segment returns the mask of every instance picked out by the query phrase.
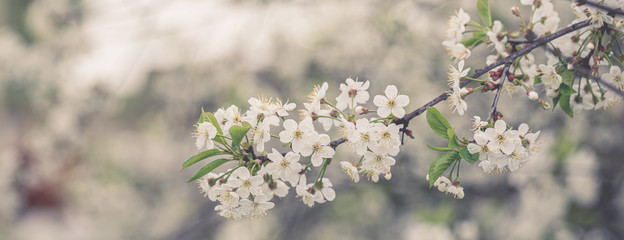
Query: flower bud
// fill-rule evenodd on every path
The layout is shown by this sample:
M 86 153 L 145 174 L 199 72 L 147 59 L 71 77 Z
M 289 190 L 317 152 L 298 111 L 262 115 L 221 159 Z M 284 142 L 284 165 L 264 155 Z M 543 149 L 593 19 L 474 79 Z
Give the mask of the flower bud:
M 518 7 L 516 6 L 514 6 L 510 9 L 512 14 L 516 16 L 520 16 L 519 13 L 520 11 Z
M 338 111 L 334 109 L 335 110 L 330 111 L 329 115 L 332 117 L 337 118 L 339 116 L 339 112 Z
M 592 50 L 594 49 L 595 45 L 594 46 L 594 41 L 592 40 L 591 39 L 587 45 L 587 49 Z
M 550 110 L 551 107 L 549 103 L 541 99 L 539 99 L 538 102 L 542 107 L 545 110 Z
M 388 172 L 384 174 L 384 178 L 387 180 L 390 180 L 392 176 L 391 172 L 389 170 Z
M 528 98 L 533 101 L 535 101 L 539 98 L 538 94 L 534 91 L 530 91 L 526 94 L 528 94 Z
M 357 106 L 355 110 L 356 113 L 360 115 L 367 114 L 369 110 L 367 108 L 359 106 Z

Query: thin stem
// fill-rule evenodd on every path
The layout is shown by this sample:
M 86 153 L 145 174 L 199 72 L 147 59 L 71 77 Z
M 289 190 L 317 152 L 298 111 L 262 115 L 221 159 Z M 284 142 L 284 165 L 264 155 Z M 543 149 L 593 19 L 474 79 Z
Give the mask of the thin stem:
M 502 72 L 501 79 L 498 85 L 497 91 L 490 111 L 489 114 L 489 119 L 493 119 L 495 114 L 496 114 L 496 110 L 500 95 L 502 91 L 503 86 L 507 77 L 510 65 L 510 63 L 506 63 L 504 67 Z
M 572 58 L 570 57 L 561 56 L 561 60 L 562 59 L 568 63 L 573 65 L 575 68 L 575 72 L 584 77 L 589 78 L 599 83 L 620 96 L 624 98 L 624 91 L 623 91 L 616 87 L 608 83 L 600 77 L 594 75 L 588 70 L 579 64 L 574 62 Z M 547 50 L 552 52 L 551 48 Z M 580 88 L 580 84 L 579 83 L 579 88 Z M 578 92 L 580 93 L 580 89 L 579 90 Z

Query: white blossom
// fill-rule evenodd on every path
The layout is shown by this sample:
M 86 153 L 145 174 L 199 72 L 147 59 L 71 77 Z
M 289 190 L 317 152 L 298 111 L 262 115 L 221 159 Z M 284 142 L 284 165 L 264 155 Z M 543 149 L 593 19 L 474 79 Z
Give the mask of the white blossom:
M 304 118 L 301 122 L 297 124 L 297 122 L 291 119 L 287 119 L 283 124 L 284 130 L 279 133 L 280 141 L 283 143 L 292 143 L 292 148 L 295 153 L 301 153 L 302 149 L 304 148 L 306 143 L 305 139 L 306 139 L 315 134 L 313 123 L 311 118 Z
M 330 139 L 328 135 L 324 134 L 311 134 L 306 140 L 304 147 L 301 151 L 301 155 L 306 156 L 311 156 L 311 161 L 314 167 L 320 166 L 323 162 L 323 158 L 331 158 L 335 155 L 335 151 L 330 145 Z
M 249 131 L 249 133 L 258 151 L 263 152 L 265 143 L 271 140 L 270 126 L 279 126 L 279 118 L 276 116 L 268 116 Z
M 325 98 L 326 92 L 328 88 L 328 84 L 329 83 L 325 82 L 321 85 L 323 86 L 316 85 L 313 90 L 308 96 L 308 100 L 310 101 L 310 108 L 313 112 L 317 112 L 320 110 L 321 104 L 321 100 Z
M 391 114 L 398 118 L 402 118 L 405 114 L 405 110 L 403 108 L 408 105 L 410 101 L 408 96 L 404 95 L 399 95 L 398 89 L 393 85 L 388 85 L 384 91 L 386 96 L 378 95 L 373 99 L 374 104 L 378 107 L 377 112 L 378 115 L 383 118 L 387 117 Z
M 352 163 L 345 161 L 341 161 L 340 164 L 343 172 L 348 175 L 351 180 L 356 183 L 359 182 L 359 172 L 357 168 Z
M 373 147 L 376 143 L 374 137 L 375 133 L 373 128 L 368 119 L 359 119 L 356 121 L 355 128 L 351 129 L 347 129 L 347 138 L 351 146 L 358 155 L 362 155 L 366 152 L 368 148 Z
M 216 127 L 209 122 L 203 122 L 198 124 L 195 135 L 196 139 L 196 146 L 199 150 L 200 149 L 205 146 L 209 149 L 213 148 L 214 144 L 212 140 L 216 135 L 217 131 Z
M 538 67 L 541 74 L 541 79 L 545 86 L 550 89 L 558 89 L 560 84 L 562 83 L 562 77 L 558 74 L 557 73 L 554 67 L 545 65 L 541 63 Z
M 515 147 L 516 142 L 519 140 L 517 131 L 511 129 L 507 130 L 507 126 L 504 120 L 497 120 L 494 125 L 494 128 L 489 128 L 485 130 L 485 135 L 489 142 L 487 147 L 492 151 L 496 151 L 500 149 L 503 153 L 507 154 L 511 154 Z
M 262 177 L 258 175 L 252 176 L 248 169 L 244 167 L 240 167 L 234 171 L 230 177 L 225 184 L 226 185 L 234 189 L 236 189 L 236 193 L 242 198 L 247 198 L 251 193 L 255 196 L 263 193 L 262 192 L 260 186 L 264 181 Z
M 257 218 L 266 216 L 268 210 L 273 208 L 275 204 L 268 201 L 270 199 L 266 196 L 261 194 L 261 195 L 254 196 L 253 201 L 246 199 L 240 200 L 240 210 L 243 214 L 251 218 Z
M 300 156 L 299 154 L 292 152 L 288 152 L 284 157 L 277 149 L 273 148 L 271 153 L 266 156 L 272 161 L 263 167 L 267 173 L 283 180 L 291 182 L 295 182 L 299 176 L 298 177 L 298 173 L 302 170 L 302 166 L 299 162 Z
M 340 84 L 340 89 L 341 93 L 336 99 L 336 107 L 341 110 L 343 110 L 348 107 L 352 110 L 358 104 L 362 104 L 367 102 L 369 98 L 369 94 L 367 90 L 370 84 L 369 81 L 363 82 L 355 81 L 349 77 L 345 82 Z
M 624 74 L 618 66 L 611 66 L 609 73 L 606 73 L 602 75 L 602 79 L 606 80 L 617 88 L 622 91 L 624 91 Z

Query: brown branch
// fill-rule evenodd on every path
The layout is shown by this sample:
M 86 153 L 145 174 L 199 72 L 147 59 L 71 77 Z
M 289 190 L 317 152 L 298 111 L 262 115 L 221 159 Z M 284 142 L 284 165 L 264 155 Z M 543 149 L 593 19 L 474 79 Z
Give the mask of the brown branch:
M 514 60 L 551 41 L 576 30 L 589 26 L 589 21 L 584 21 L 569 26 L 550 35 L 539 38 L 533 41 L 533 43 L 527 45 L 523 48 L 511 54 L 507 57 L 500 59 L 494 63 L 493 63 L 475 71 L 470 77 L 474 79 L 478 78 L 489 71 L 499 66 L 509 62 L 513 62 Z M 447 99 L 448 96 L 446 92 L 445 92 L 419 108 L 407 114 L 396 122 L 400 124 L 408 122 L 415 117 L 423 113 L 427 107 L 433 106 L 442 101 Z M 460 83 L 460 88 L 471 82 L 470 80 L 465 80 Z
M 492 104 L 492 106 L 488 116 L 489 116 L 490 119 L 496 120 L 495 117 L 494 117 L 497 111 L 496 110 L 500 95 L 505 81 L 508 77 L 509 67 L 510 69 L 511 62 L 509 62 L 505 64 L 505 65 L 502 72 L 501 80 L 498 85 L 496 94 Z
M 589 78 L 597 82 L 602 86 L 604 86 L 613 91 L 623 98 L 624 98 L 624 91 L 621 90 L 615 86 L 612 85 L 608 83 L 603 79 L 600 77 L 593 74 L 592 74 L 591 70 L 589 70 L 581 64 L 575 62 L 573 58 L 571 57 L 563 56 L 559 56 L 559 60 L 560 59 L 566 62 L 566 63 L 573 64 L 574 67 L 574 71 L 584 77 Z M 549 48 L 547 48 L 548 51 L 554 54 L 555 54 L 553 49 Z
M 601 4 L 593 1 L 581 0 L 571 0 L 574 2 L 591 6 L 591 7 L 606 11 L 610 15 L 624 15 L 624 10 L 623 10 L 620 8 L 616 8 L 604 5 Z
M 510 55 L 482 68 L 476 70 L 470 77 L 474 79 L 478 78 L 489 71 L 501 65 L 511 63 L 516 59 L 549 42 L 562 36 L 582 28 L 589 26 L 589 20 L 573 24 L 554 33 L 534 40 L 531 44 L 528 44 L 523 48 L 511 54 Z M 427 107 L 433 106 L 449 97 L 446 91 L 435 98 L 413 111 L 407 114 L 402 118 L 395 120 L 395 124 L 401 124 L 405 125 L 414 118 L 426 111 Z M 335 148 L 348 140 L 345 138 L 341 138 L 330 142 L 330 147 Z M 265 156 L 256 156 L 257 159 L 263 162 L 271 160 Z M 464 80 L 460 83 L 460 87 L 463 87 L 472 81 L 468 80 Z

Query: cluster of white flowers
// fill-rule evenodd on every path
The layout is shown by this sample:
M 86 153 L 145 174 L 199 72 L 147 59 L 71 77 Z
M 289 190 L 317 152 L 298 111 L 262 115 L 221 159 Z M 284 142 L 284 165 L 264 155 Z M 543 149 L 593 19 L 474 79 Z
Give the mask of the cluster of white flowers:
M 354 162 L 342 161 L 340 165 L 355 182 L 359 181 L 359 174 L 365 174 L 373 181 L 377 182 L 382 173 L 387 180 L 391 177 L 390 168 L 396 163 L 393 157 L 399 153 L 400 139 L 400 128 L 393 121 L 406 115 L 404 108 L 411 102 L 406 95 L 400 95 L 396 86 L 392 85 L 387 86 L 383 95 L 376 95 L 373 102 L 377 109 L 373 111 L 367 109 L 369 81 L 362 82 L 349 78 L 340 87 L 341 92 L 333 105 L 325 96 L 329 86 L 327 82 L 315 87 L 308 97 L 308 102 L 303 104 L 299 121 L 284 118 L 297 106 L 293 103 L 282 103 L 279 99 L 265 98 L 253 98 L 249 99 L 250 109 L 243 113 L 237 106 L 232 105 L 226 109 L 219 109 L 213 114 L 216 124 L 208 120 L 197 124 L 195 136 L 197 148 L 218 149 L 233 156 L 233 160 L 239 159 L 237 167 L 219 174 L 211 172 L 198 179 L 201 190 L 213 201 L 217 201 L 221 204 L 215 207 L 219 215 L 230 219 L 253 218 L 264 216 L 275 205 L 270 201 L 274 196 L 283 197 L 287 195 L 291 187 L 295 188 L 297 197 L 311 208 L 314 204 L 334 200 L 336 195 L 330 180 L 323 175 L 335 154 L 335 148 L 328 134 L 318 132 L 314 122 L 321 124 L 323 130 L 328 131 L 335 126 L 339 128 L 340 135 L 352 151 L 359 156 L 360 161 Z M 240 146 L 223 144 L 224 139 L 232 139 L 234 134 L 229 131 L 234 126 L 242 127 L 250 126 Z M 278 138 L 288 149 L 281 152 L 273 147 L 270 153 L 265 152 L 264 145 L 273 138 Z M 315 168 L 319 168 L 319 173 L 313 182 L 308 183 L 306 175 Z M 271 128 L 281 124 L 284 129 L 276 136 L 271 134 Z M 376 112 L 376 116 L 369 118 L 358 118 L 364 114 Z M 310 163 L 302 163 L 302 157 L 309 157 Z
M 601 86 L 592 87 L 596 83 L 588 83 L 588 79 L 575 74 L 572 81 L 575 84 L 565 83 L 562 78 L 563 72 L 574 70 L 572 64 L 562 63 L 561 58 L 546 50 L 545 55 L 547 60 L 545 64 L 537 63 L 533 54 L 529 53 L 519 58 L 520 60 L 510 66 L 508 80 L 503 85 L 502 92 L 510 96 L 520 93 L 525 93 L 530 100 L 536 101 L 545 109 L 549 109 L 552 105 L 539 97 L 543 95 L 557 102 L 560 96 L 570 97 L 569 105 L 573 112 L 584 110 L 609 108 L 623 99 L 619 95 Z M 598 38 L 602 38 L 604 30 L 603 26 L 607 25 L 611 28 L 619 30 L 620 37 L 623 33 L 624 17 L 617 15 L 613 17 L 608 15 L 605 11 L 586 4 L 572 3 L 572 7 L 577 16 L 573 23 L 590 20 L 592 31 L 577 31 L 552 41 L 553 51 L 562 56 L 574 57 L 576 61 L 587 61 L 593 72 L 597 73 L 599 69 L 609 69 L 609 73 L 602 74 L 602 78 L 619 89 L 624 89 L 624 79 L 618 65 L 605 54 L 599 51 L 610 48 L 604 43 L 600 46 L 595 46 L 601 42 L 595 42 Z M 516 44 L 510 44 L 508 40 L 520 36 L 515 32 L 506 32 L 502 21 L 494 20 L 491 27 L 485 26 L 472 30 L 467 28 L 463 21 L 471 18 L 460 8 L 450 19 L 446 38 L 443 44 L 450 52 L 453 44 L 462 42 L 461 35 L 457 31 L 480 31 L 487 36 L 482 40 L 488 43 L 494 53 L 486 58 L 486 64 L 491 64 L 500 59 L 509 56 Z M 558 14 L 550 0 L 535 1 L 529 0 L 520 0 L 521 5 L 531 6 L 529 21 L 523 21 L 524 25 L 522 31 L 527 38 L 537 38 L 556 32 L 559 27 L 560 19 Z M 461 60 L 458 65 L 460 70 L 450 67 L 449 80 L 451 90 L 448 94 L 449 107 L 462 116 L 468 107 L 463 98 L 471 92 L 464 88 L 459 88 L 459 81 L 465 74 L 459 75 L 464 64 Z M 491 84 L 495 86 L 500 83 L 502 77 L 500 73 L 502 68 L 498 68 L 498 72 L 492 71 L 482 85 Z M 624 2 L 611 0 L 601 3 L 614 8 L 624 8 Z M 560 88 L 564 83 L 578 94 L 571 94 L 567 91 L 562 93 Z M 512 7 L 512 13 L 517 16 L 522 17 L 518 7 Z M 543 90 L 535 87 L 536 77 L 543 86 Z M 490 87 L 483 90 L 494 90 Z M 454 59 L 462 60 L 454 55 Z M 539 93 L 540 89 L 546 93 Z
M 449 19 L 446 34 L 446 39 L 441 43 L 447 50 L 452 59 L 462 60 L 466 59 L 470 56 L 471 52 L 468 48 L 461 43 L 463 39 L 462 35 L 466 29 L 466 25 L 470 20 L 470 16 L 466 13 L 461 8 L 456 11 L 454 15 Z
M 343 142 L 356 157 L 351 161 L 340 161 L 340 168 L 354 182 L 359 182 L 361 173 L 375 183 L 382 177 L 389 179 L 401 144 L 400 132 L 410 130 L 400 128 L 397 124 L 404 124 L 415 116 L 406 113 L 405 108 L 410 102 L 409 96 L 399 94 L 397 86 L 388 85 L 383 94 L 373 97 L 374 111 L 368 108 L 370 81 L 363 82 L 349 78 L 338 86 L 340 93 L 333 102 L 327 100 L 328 82 L 315 86 L 300 110 L 299 120 L 286 119 L 297 105 L 276 99 L 262 97 L 249 99 L 250 108 L 244 112 L 234 105 L 202 116 L 196 126 L 195 144 L 198 149 L 210 149 L 189 159 L 182 166 L 186 167 L 206 158 L 201 156 L 231 155 L 211 162 L 194 176 L 205 196 L 220 204 L 214 208 L 221 216 L 231 219 L 264 217 L 275 205 L 270 201 L 275 197 L 284 197 L 295 187 L 296 197 L 309 207 L 335 199 L 332 181 L 324 176 L 336 153 L 336 147 Z M 522 92 L 546 109 L 551 107 L 537 92 L 544 91 L 546 96 L 572 117 L 572 112 L 610 107 L 622 99 L 617 93 L 575 73 L 574 68 L 580 63 L 597 76 L 601 69 L 610 69 L 600 77 L 617 89 L 624 90 L 624 78 L 617 55 L 609 53 L 611 46 L 601 40 L 606 35 L 615 38 L 623 36 L 624 18 L 611 16 L 599 9 L 575 3 L 571 6 L 577 15 L 575 22 L 590 21 L 590 31 L 578 30 L 555 40 L 549 46 L 553 50 L 545 52 L 546 64 L 537 63 L 534 54 L 528 53 L 513 59 L 506 66 L 490 71 L 486 80 L 467 78 L 470 68 L 463 68 L 472 48 L 482 43 L 488 44 L 494 53 L 486 58 L 487 65 L 507 56 L 533 39 L 556 33 L 560 20 L 550 0 L 519 0 L 522 5 L 531 6 L 530 21 L 524 21 L 521 31 L 505 31 L 503 23 L 480 14 L 486 26 L 470 20 L 470 16 L 460 8 L 449 20 L 445 38 L 442 44 L 448 51 L 455 64 L 449 66 L 447 100 L 452 111 L 462 116 L 468 108 L 464 98 L 475 91 L 488 91 L 500 89 L 501 79 L 510 79 L 502 85 L 502 91 L 510 96 Z M 439 178 L 430 183 L 443 193 L 450 193 L 460 199 L 464 197 L 464 190 L 459 184 L 459 163 L 463 160 L 474 163 L 490 174 L 517 171 L 539 148 L 539 132 L 530 131 L 527 123 L 520 124 L 517 130 L 508 126 L 498 113 L 488 117 L 496 120 L 481 121 L 481 117 L 475 116 L 473 127 L 473 141 L 456 137 L 455 131 L 438 111 L 427 108 L 427 120 L 436 134 L 449 140 L 449 147 L 432 147 L 435 151 L 447 152 L 434 161 L 429 172 Z M 265 145 L 275 137 L 285 149 L 265 151 Z M 221 173 L 212 172 L 215 168 L 228 161 L 238 165 Z M 461 81 L 466 79 L 479 82 L 479 87 L 471 88 L 461 87 Z M 337 127 L 338 138 L 332 141 L 329 131 Z M 606 0 L 611 6 L 624 8 L 624 3 Z M 519 7 L 512 7 L 512 14 L 522 18 Z M 284 126 L 277 136 L 271 133 L 272 128 Z M 475 32 L 472 38 L 464 41 L 463 36 L 467 32 Z M 518 41 L 519 33 L 524 33 L 528 41 Z M 562 57 L 572 57 L 575 64 L 566 63 Z M 453 164 L 448 176 L 441 176 L 449 167 L 449 161 Z M 309 174 L 316 170 L 318 174 L 308 183 Z M 452 173 L 456 169 L 457 178 L 453 180 Z M 475 27 L 467 31 L 466 26 Z
M 528 161 L 533 154 L 539 149 L 536 142 L 540 132 L 530 132 L 528 125 L 524 123 L 519 126 L 517 131 L 508 127 L 504 120 L 497 120 L 491 128 L 487 122 L 483 122 L 480 118 L 476 116 L 474 124 L 475 129 L 474 134 L 474 143 L 469 143 L 467 147 L 469 152 L 473 154 L 479 153 L 479 158 L 480 162 L 478 166 L 483 168 L 484 171 L 491 174 L 505 172 L 508 170 L 512 172 L 516 171 L 523 164 Z
M 572 2 L 572 8 L 579 21 L 590 20 L 591 27 L 596 29 L 601 28 L 604 24 L 608 24 L 616 26 L 616 28 L 621 29 L 621 25 L 624 23 L 624 19 L 620 16 L 616 17 L 609 16 L 607 12 L 589 5 L 579 5 Z M 605 0 L 602 4 L 616 8 L 624 8 L 624 2 L 617 0 Z

